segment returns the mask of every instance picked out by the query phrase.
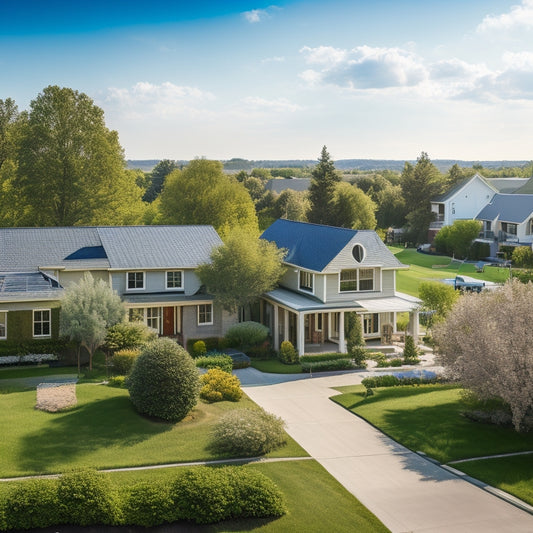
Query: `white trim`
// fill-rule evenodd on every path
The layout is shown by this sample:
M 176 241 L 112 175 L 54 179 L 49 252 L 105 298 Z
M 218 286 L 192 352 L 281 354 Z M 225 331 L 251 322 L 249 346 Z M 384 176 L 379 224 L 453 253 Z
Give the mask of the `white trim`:
M 32 309 L 32 338 L 50 338 L 52 334 L 52 323 L 51 308 L 47 309 Z M 48 323 L 49 333 L 36 335 L 35 332 L 35 323 L 36 325 L 35 314 L 37 312 L 48 312 L 48 321 L 41 320 L 38 324 L 43 324 Z
M 145 290 L 146 282 L 146 273 L 143 271 L 135 270 L 131 270 L 133 271 L 127 271 L 126 274 L 126 290 L 127 292 L 136 291 L 141 291 Z M 138 287 L 130 288 L 129 285 L 129 275 L 132 274 L 140 274 L 138 273 L 142 274 L 143 279 L 142 280 L 142 287 Z
M 213 323 L 213 312 L 214 312 L 212 303 L 207 303 L 209 304 L 198 304 L 197 307 L 197 325 L 199 326 L 203 326 L 212 325 Z M 209 322 L 200 322 L 200 307 L 203 306 L 210 306 L 211 310 L 210 311 L 211 317 L 211 321 Z
M 165 290 L 172 291 L 183 291 L 184 289 L 184 271 L 182 270 L 177 269 L 175 270 L 169 270 L 165 271 Z M 178 287 L 169 287 L 168 284 L 168 274 L 170 274 L 171 273 L 180 273 L 181 279 L 181 285 Z
M 315 294 L 315 275 L 313 272 L 303 269 L 299 269 L 298 274 L 298 290 L 307 294 Z M 311 283 L 312 287 L 310 288 L 302 286 L 301 282 L 301 278 L 302 274 L 308 275 L 311 276 Z

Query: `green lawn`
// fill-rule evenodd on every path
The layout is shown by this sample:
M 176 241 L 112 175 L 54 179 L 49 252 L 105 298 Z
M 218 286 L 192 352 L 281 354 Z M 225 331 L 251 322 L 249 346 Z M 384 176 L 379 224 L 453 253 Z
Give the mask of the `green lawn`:
M 415 387 L 395 387 L 374 389 L 375 395 L 364 398 L 364 387 L 359 385 L 337 388 L 344 394 L 331 398 L 336 402 L 375 425 L 387 434 L 410 449 L 416 451 L 421 451 L 443 463 L 453 460 L 511 452 L 533 450 L 533 433 L 517 433 L 513 429 L 474 422 L 461 415 L 461 411 L 465 409 L 460 397 L 461 389 L 453 386 L 431 385 Z
M 0 456 L 0 477 L 20 476 L 29 474 L 61 472 L 74 467 L 88 466 L 98 468 L 107 468 L 203 460 L 218 458 L 209 448 L 209 433 L 213 424 L 224 411 L 236 408 L 255 407 L 254 403 L 246 398 L 237 403 L 225 402 L 210 404 L 199 403 L 190 416 L 176 425 L 150 420 L 139 415 L 133 408 L 126 390 L 91 384 L 81 384 L 76 387 L 78 404 L 75 408 L 55 414 L 35 410 L 36 390 L 1 395 L 0 426 L 2 430 L 2 452 Z M 287 445 L 270 455 L 274 456 L 308 456 L 290 437 Z
M 533 455 L 526 455 L 473 461 L 451 465 L 458 469 L 477 479 L 481 479 L 489 484 L 514 495 L 533 506 Z
M 55 375 L 73 374 L 77 374 L 77 368 L 73 367 L 53 367 L 51 368 L 47 365 L 39 365 L 35 366 L 28 366 L 0 368 L 0 386 L 3 379 L 15 379 L 27 377 L 35 377 Z
M 469 263 L 461 263 L 453 260 L 448 256 L 424 254 L 417 252 L 415 248 L 389 247 L 400 262 L 410 266 L 409 270 L 397 271 L 397 290 L 414 296 L 418 296 L 418 287 L 421 281 L 430 281 L 449 278 L 453 278 L 457 275 L 466 275 L 480 280 L 498 283 L 503 283 L 508 279 L 509 273 L 509 269 L 505 268 L 491 267 L 485 267 L 485 271 L 481 273 L 476 272 L 475 264 Z
M 252 367 L 262 372 L 268 373 L 287 374 L 295 374 L 302 373 L 302 369 L 300 364 L 289 365 L 281 363 L 278 359 L 256 360 L 252 359 L 251 364 Z
M 413 387 L 374 388 L 375 394 L 365 399 L 363 385 L 336 388 L 343 394 L 331 398 L 336 402 L 374 425 L 397 441 L 414 451 L 421 451 L 443 463 L 460 459 L 533 450 L 533 432 L 517 433 L 513 429 L 470 421 L 460 414 L 465 408 L 460 396 L 461 389 L 452 386 L 432 385 Z M 533 461 L 530 455 L 489 461 L 483 460 L 454 464 L 453 467 L 511 493 L 533 505 Z

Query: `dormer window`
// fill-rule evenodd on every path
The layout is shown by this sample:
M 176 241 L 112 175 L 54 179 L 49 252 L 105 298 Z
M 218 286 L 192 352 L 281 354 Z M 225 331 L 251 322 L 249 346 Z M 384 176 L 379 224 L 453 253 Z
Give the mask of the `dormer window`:
M 364 260 L 365 256 L 365 250 L 362 245 L 358 244 L 357 244 L 353 247 L 352 251 L 352 255 L 356 262 L 360 263 Z
M 179 290 L 183 289 L 183 271 L 179 270 L 180 271 L 166 271 L 166 288 L 169 290 Z
M 313 286 L 314 276 L 312 273 L 304 271 L 300 271 L 299 278 L 299 286 L 300 290 L 304 290 L 306 291 L 313 292 Z

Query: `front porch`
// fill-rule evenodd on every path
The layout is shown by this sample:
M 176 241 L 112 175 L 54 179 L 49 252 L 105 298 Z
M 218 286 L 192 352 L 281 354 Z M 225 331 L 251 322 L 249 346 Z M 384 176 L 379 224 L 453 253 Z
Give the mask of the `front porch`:
M 409 324 L 408 331 L 417 341 L 419 328 L 418 323 L 418 300 L 405 295 L 364 300 L 339 302 L 328 305 L 284 289 L 277 289 L 267 295 L 261 303 L 259 321 L 271 330 L 274 349 L 279 350 L 281 343 L 286 340 L 291 342 L 300 356 L 306 353 L 321 353 L 332 352 L 347 353 L 345 333 L 345 314 L 355 312 L 359 315 L 365 341 L 375 340 L 385 345 L 392 345 L 392 336 L 398 333 L 396 327 L 397 313 L 409 312 Z

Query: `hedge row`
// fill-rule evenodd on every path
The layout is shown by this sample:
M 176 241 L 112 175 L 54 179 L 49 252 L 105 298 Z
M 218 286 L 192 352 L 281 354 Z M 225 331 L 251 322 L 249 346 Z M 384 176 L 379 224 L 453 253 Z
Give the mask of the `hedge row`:
M 231 374 L 233 367 L 233 363 L 232 358 L 228 355 L 215 352 L 210 353 L 212 354 L 207 354 L 204 356 L 195 358 L 195 363 L 197 367 L 207 369 L 218 368 L 223 371 Z
M 442 382 L 442 378 L 437 376 L 431 377 L 408 377 L 406 376 L 400 377 L 393 375 L 382 375 L 378 376 L 375 376 L 364 378 L 361 383 L 368 389 L 373 388 L 383 387 L 406 386 L 415 385 L 434 384 Z
M 179 472 L 171 482 L 163 483 L 137 482 L 118 491 L 113 488 L 107 475 L 96 471 L 84 470 L 66 474 L 57 480 L 43 479 L 25 481 L 14 484 L 0 504 L 0 531 L 19 530 L 48 527 L 63 524 L 84 526 L 97 525 L 135 525 L 148 527 L 185 520 L 202 524 L 213 523 L 232 518 L 271 517 L 281 517 L 286 511 L 283 495 L 275 483 L 260 472 L 242 467 L 224 467 L 218 468 L 200 467 Z
M 331 361 L 341 359 L 346 359 L 350 357 L 345 353 L 332 352 L 334 353 L 326 353 L 314 355 L 304 355 L 300 357 L 300 363 L 310 363 L 326 361 Z
M 337 359 L 313 362 L 301 362 L 302 372 L 315 372 L 326 371 L 345 370 L 349 370 L 357 368 L 351 359 L 345 357 Z
M 0 343 L 0 357 L 5 356 L 19 356 L 31 354 L 51 354 L 58 355 L 64 352 L 68 348 L 70 344 L 67 340 L 41 339 L 33 340 L 29 339 L 18 342 L 9 341 Z

